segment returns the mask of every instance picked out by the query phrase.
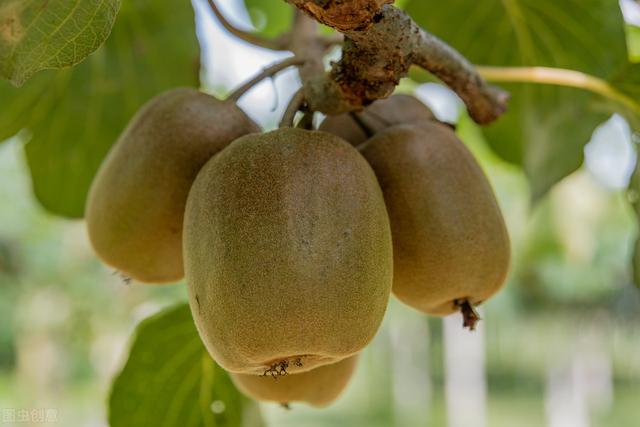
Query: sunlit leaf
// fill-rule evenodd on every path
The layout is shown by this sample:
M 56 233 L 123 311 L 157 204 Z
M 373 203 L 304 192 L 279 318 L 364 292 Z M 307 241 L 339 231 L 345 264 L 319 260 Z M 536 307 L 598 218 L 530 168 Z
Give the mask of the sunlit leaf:
M 0 76 L 10 80 L 17 85 L 21 85 L 36 72 L 49 68 L 59 69 L 77 64 L 98 48 L 108 36 L 114 23 L 120 4 L 120 0 L 0 0 Z
M 165 0 L 127 0 L 122 5 L 117 22 L 107 42 L 79 66 L 59 71 L 42 71 L 18 90 L 7 82 L 0 82 L 0 141 L 26 128 L 26 137 L 30 137 L 26 147 L 27 159 L 32 175 L 35 194 L 44 207 L 57 214 L 72 217 L 82 217 L 87 192 L 93 177 L 103 158 L 131 117 L 144 102 L 160 92 L 176 86 L 197 85 L 199 69 L 199 49 L 195 33 L 194 12 L 189 2 Z

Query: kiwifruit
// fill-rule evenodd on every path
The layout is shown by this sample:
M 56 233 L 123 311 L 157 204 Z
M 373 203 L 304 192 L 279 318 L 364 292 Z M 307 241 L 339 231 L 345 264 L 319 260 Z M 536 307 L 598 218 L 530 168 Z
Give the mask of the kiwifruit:
M 364 145 L 362 153 L 373 168 L 383 191 L 392 229 L 394 256 L 394 274 L 393 293 L 403 302 L 425 313 L 436 315 L 444 315 L 454 312 L 462 305 L 476 305 L 486 300 L 501 288 L 508 270 L 510 255 L 510 244 L 504 220 L 488 180 L 474 157 L 449 127 L 435 122 L 418 125 L 398 125 L 379 132 Z
M 426 105 L 413 96 L 404 94 L 397 94 L 385 99 L 376 101 L 364 109 L 355 119 L 352 114 L 348 113 L 328 117 L 319 125 L 319 130 L 328 132 L 341 137 L 356 146 L 362 143 L 370 137 L 366 129 L 373 133 L 378 132 L 391 126 L 399 124 L 417 124 L 435 121 L 436 117 Z M 358 120 L 362 121 L 359 125 Z
M 196 325 L 209 352 L 222 367 L 231 372 L 260 375 L 277 369 L 290 373 L 307 371 L 315 367 L 335 362 L 359 352 L 375 335 L 386 309 L 392 281 L 392 252 L 390 228 L 382 194 L 370 167 L 357 150 L 338 137 L 323 132 L 284 128 L 272 132 L 241 137 L 208 162 L 199 174 L 190 192 L 185 213 L 184 240 L 185 266 L 190 302 Z
M 177 88 L 164 93 L 147 102 L 133 118 L 105 159 L 92 184 L 86 207 L 86 218 L 90 240 L 99 257 L 122 274 L 139 281 L 155 283 L 175 281 L 183 277 L 182 239 L 182 224 L 188 192 L 199 170 L 214 155 L 237 137 L 261 130 L 234 103 L 222 101 L 191 88 Z
M 357 365 L 358 355 L 354 355 L 335 363 L 321 366 L 309 371 L 281 376 L 276 373 L 272 375 L 251 375 L 230 373 L 231 379 L 239 390 L 252 399 L 263 401 L 277 402 L 285 405 L 294 402 L 305 402 L 316 407 L 323 407 L 327 406 L 336 400 L 344 390 L 352 377 Z

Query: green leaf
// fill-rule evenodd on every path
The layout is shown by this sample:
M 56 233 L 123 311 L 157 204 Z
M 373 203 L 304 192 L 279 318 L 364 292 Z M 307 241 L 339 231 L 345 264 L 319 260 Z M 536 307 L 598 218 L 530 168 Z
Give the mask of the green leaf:
M 607 0 L 485 0 L 481 2 L 469 0 L 454 0 L 443 2 L 432 0 L 410 0 L 406 7 L 411 16 L 424 27 L 457 49 L 474 63 L 495 66 L 544 66 L 576 70 L 607 80 L 612 78 L 628 62 L 623 18 L 617 1 Z M 512 98 L 507 114 L 485 130 L 488 142 L 501 157 L 523 167 L 531 183 L 533 199 L 541 197 L 557 182 L 575 170 L 582 163 L 583 149 L 593 130 L 612 112 L 612 105 L 584 90 L 538 85 L 511 84 L 503 86 L 511 92 Z M 464 17 L 464 27 L 460 28 L 460 17 Z M 619 110 L 621 105 L 614 105 L 613 110 Z
M 147 319 L 138 326 L 126 365 L 113 383 L 109 404 L 109 427 L 258 427 L 263 425 L 257 404 L 241 395 L 235 388 L 226 372 L 214 363 L 204 348 L 193 322 L 188 304 L 182 304 Z
M 115 20 L 120 4 L 120 0 L 0 0 L 0 76 L 10 80 L 17 86 L 21 85 L 36 72 L 48 68 L 59 69 L 77 64 L 98 48 L 108 37 Z
M 625 62 L 627 57 L 623 18 L 617 1 L 608 0 L 486 0 L 479 2 L 472 0 L 452 0 L 445 2 L 434 0 L 410 0 L 406 7 L 411 16 L 427 30 L 442 38 L 475 63 L 486 65 L 536 65 L 575 69 L 604 78 L 608 77 Z M 464 16 L 464 28 L 460 27 L 460 16 Z
M 244 0 L 245 4 L 253 23 L 257 30 L 256 32 L 267 37 L 276 37 L 289 30 L 291 26 L 294 11 L 293 7 L 282 0 Z
M 633 25 L 626 25 L 627 42 L 629 51 L 629 58 L 631 62 L 640 62 L 640 27 Z
M 7 82 L 0 82 L 0 142 L 26 127 L 31 137 L 25 148 L 32 177 L 35 194 L 44 207 L 57 214 L 70 217 L 83 216 L 86 195 L 94 175 L 102 160 L 129 120 L 141 105 L 156 94 L 176 86 L 197 85 L 199 69 L 199 49 L 195 33 L 194 12 L 189 2 L 166 0 L 128 0 L 122 4 L 117 22 L 108 41 L 83 63 L 71 69 L 42 71 L 18 90 Z
M 509 111 L 496 123 L 484 129 L 485 136 L 494 150 L 507 160 L 521 164 L 529 180 L 532 200 L 537 202 L 556 183 L 579 168 L 583 161 L 583 149 L 597 126 L 608 118 L 609 114 L 602 109 L 597 97 L 583 90 L 560 87 L 509 84 L 502 86 L 511 93 L 512 99 Z M 527 142 L 521 144 L 513 143 L 517 140 Z
M 611 80 L 611 85 L 621 94 L 626 97 L 627 102 L 621 106 L 621 104 L 609 102 L 611 104 L 608 108 L 619 112 L 624 115 L 631 125 L 636 131 L 640 131 L 640 64 L 626 64 Z

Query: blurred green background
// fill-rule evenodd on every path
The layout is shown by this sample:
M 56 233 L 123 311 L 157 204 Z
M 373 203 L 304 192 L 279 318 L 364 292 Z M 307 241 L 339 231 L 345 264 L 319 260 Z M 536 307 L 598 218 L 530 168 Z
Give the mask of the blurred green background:
M 585 149 L 586 164 L 559 184 L 533 207 L 529 184 L 522 169 L 500 160 L 451 94 L 435 84 L 419 86 L 406 80 L 398 90 L 415 93 L 445 119 L 458 122 L 458 133 L 478 158 L 490 178 L 507 221 L 513 244 L 513 262 L 506 289 L 480 309 L 484 320 L 475 334 L 462 329 L 459 315 L 443 319 L 428 318 L 392 299 L 384 323 L 373 344 L 365 351 L 355 377 L 342 397 L 330 408 L 319 410 L 296 404 L 289 412 L 276 405 L 262 405 L 269 426 L 467 426 L 634 427 L 638 425 L 640 388 L 640 290 L 632 284 L 630 262 L 637 233 L 636 216 L 628 203 L 626 187 L 636 158 L 630 129 L 622 117 L 616 116 L 599 129 Z M 131 333 L 141 320 L 167 306 L 186 300 L 185 285 L 153 286 L 128 283 L 97 260 L 90 248 L 82 220 L 65 220 L 47 213 L 35 199 L 23 148 L 30 136 L 22 133 L 0 145 L 0 426 L 13 425 L 2 418 L 8 410 L 55 409 L 57 425 L 72 427 L 107 426 L 106 404 L 111 382 L 126 360 Z M 265 65 L 282 56 L 251 48 L 225 34 L 197 2 L 199 35 L 203 50 L 203 89 L 221 95 Z M 264 127 L 272 127 L 298 83 L 293 71 L 258 87 L 239 104 Z M 236 0 L 220 2 L 230 16 L 244 25 L 261 21 Z M 43 425 L 36 422 L 24 422 L 17 425 Z

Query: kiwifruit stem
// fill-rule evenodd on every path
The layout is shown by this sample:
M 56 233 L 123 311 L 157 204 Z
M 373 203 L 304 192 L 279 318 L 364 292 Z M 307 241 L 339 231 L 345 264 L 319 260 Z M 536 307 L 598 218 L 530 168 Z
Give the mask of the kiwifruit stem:
M 468 299 L 456 301 L 456 304 L 459 308 L 463 316 L 463 328 L 469 328 L 470 331 L 474 331 L 478 322 L 482 319 Z
M 261 72 L 250 79 L 234 90 L 227 98 L 228 101 L 236 102 L 246 93 L 265 78 L 270 77 L 287 68 L 293 66 L 301 65 L 305 63 L 305 59 L 298 56 L 293 56 L 274 64 L 266 68 Z
M 301 68 L 301 81 L 308 91 L 308 101 L 314 110 L 330 115 L 358 110 L 376 100 L 388 97 L 414 64 L 432 73 L 456 92 L 465 103 L 472 119 L 480 124 L 487 124 L 497 119 L 506 111 L 509 96 L 507 92 L 487 84 L 478 73 L 474 65 L 449 45 L 420 27 L 406 12 L 390 4 L 394 0 L 352 0 L 348 1 L 320 0 L 286 0 L 307 16 L 311 16 L 316 21 L 334 28 L 345 36 L 341 59 L 332 65 L 328 73 L 319 61 L 312 67 L 306 66 Z M 292 33 L 290 48 L 292 52 L 309 54 L 312 58 L 323 56 L 310 53 L 310 46 L 322 53 L 326 50 L 326 43 L 308 43 L 308 38 L 300 42 L 301 34 L 296 28 Z M 318 34 L 304 34 L 312 40 Z
M 284 113 L 279 125 L 280 128 L 285 127 L 293 127 L 293 124 L 296 113 L 299 111 L 305 102 L 305 97 L 302 87 L 293 95 Z
M 311 130 L 313 129 L 313 121 L 314 113 L 311 111 L 307 111 L 300 120 L 297 125 L 297 127 L 302 129 Z
M 355 122 L 362 130 L 366 135 L 368 139 L 369 138 L 371 137 L 375 134 L 375 130 L 364 121 L 363 114 L 365 113 L 359 112 L 355 112 L 355 111 L 349 113 L 352 118 Z
M 393 124 L 383 116 L 380 115 L 372 111 L 368 110 L 364 114 L 370 115 L 372 117 L 377 121 L 381 123 L 386 127 L 388 127 L 392 125 Z

